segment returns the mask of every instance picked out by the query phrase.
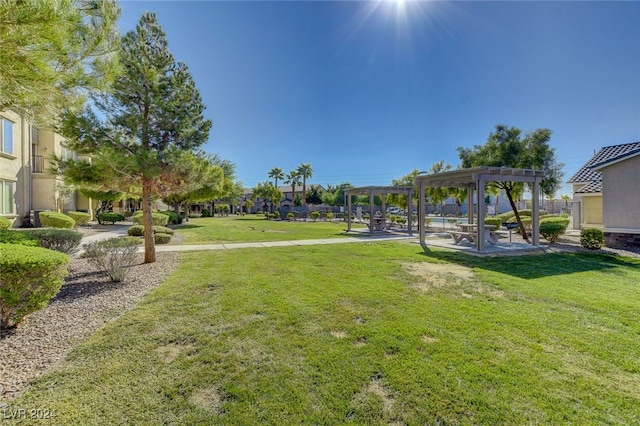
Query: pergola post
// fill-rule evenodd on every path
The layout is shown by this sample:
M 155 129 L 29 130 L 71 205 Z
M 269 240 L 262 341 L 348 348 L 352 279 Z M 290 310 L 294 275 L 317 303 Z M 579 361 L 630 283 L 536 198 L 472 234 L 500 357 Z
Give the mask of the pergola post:
M 539 245 L 539 206 L 540 184 L 541 179 L 537 178 L 534 181 L 532 192 L 532 243 L 534 247 Z
M 413 235 L 412 224 L 412 212 L 413 208 L 412 201 L 413 192 L 414 191 L 410 190 L 407 196 L 408 196 L 408 206 L 407 219 L 407 223 L 409 235 Z
M 347 208 L 346 210 L 348 227 L 347 228 L 347 232 L 351 231 L 351 216 L 352 206 L 351 195 L 347 189 L 346 196 L 347 200 L 346 201 Z
M 373 233 L 374 229 L 374 216 L 373 212 L 374 208 L 374 199 L 373 192 L 370 188 L 368 191 L 369 203 L 369 212 L 370 220 L 369 218 L 370 223 L 369 228 L 370 228 L 370 232 Z
M 419 231 L 419 236 L 420 244 L 425 245 L 426 224 L 425 191 L 425 182 L 421 180 L 419 183 L 418 188 L 419 193 L 418 196 L 418 217 L 419 223 L 418 227 Z
M 485 232 L 484 221 L 485 216 L 484 189 L 484 176 L 480 175 L 478 180 L 476 181 L 477 189 L 477 220 L 478 222 L 476 228 L 477 233 L 476 236 L 476 240 L 477 250 L 481 252 L 484 251 Z
M 473 197 L 475 188 L 475 184 L 469 184 L 468 187 L 468 192 L 467 196 L 468 202 L 468 211 L 467 215 L 469 224 L 473 224 L 474 210 L 473 201 Z

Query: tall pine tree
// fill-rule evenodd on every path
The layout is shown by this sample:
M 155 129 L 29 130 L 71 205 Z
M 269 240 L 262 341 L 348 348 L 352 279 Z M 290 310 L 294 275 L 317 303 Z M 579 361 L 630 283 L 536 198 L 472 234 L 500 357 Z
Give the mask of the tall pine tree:
M 169 50 L 166 36 L 153 13 L 143 14 L 135 30 L 123 36 L 120 58 L 123 71 L 114 84 L 111 92 L 95 97 L 94 105 L 105 119 L 100 118 L 88 108 L 80 116 L 67 114 L 60 131 L 70 142 L 69 147 L 79 153 L 91 155 L 93 161 L 71 160 L 59 163 L 66 177 L 75 183 L 86 183 L 106 189 L 115 189 L 131 193 L 136 186 L 142 195 L 143 221 L 145 229 L 145 263 L 155 262 L 156 258 L 152 226 L 152 198 L 167 195 L 183 183 L 184 176 L 176 168 L 178 157 L 186 151 L 195 150 L 207 141 L 211 122 L 203 117 L 204 105 L 186 65 L 176 61 Z

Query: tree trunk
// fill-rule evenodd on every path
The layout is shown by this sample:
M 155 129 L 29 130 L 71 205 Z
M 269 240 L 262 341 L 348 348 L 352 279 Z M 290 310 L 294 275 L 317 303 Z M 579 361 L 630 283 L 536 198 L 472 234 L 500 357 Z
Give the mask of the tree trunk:
M 530 239 L 529 241 L 526 231 L 522 222 L 518 211 L 509 188 L 505 188 L 505 191 L 508 198 L 510 204 L 515 215 L 517 222 L 519 225 L 520 230 L 522 238 L 528 243 L 530 243 Z
M 143 194 L 142 201 L 143 215 L 144 237 L 145 244 L 144 263 L 152 263 L 156 261 L 155 247 L 153 231 L 152 211 L 151 194 L 151 181 L 147 178 L 143 178 Z

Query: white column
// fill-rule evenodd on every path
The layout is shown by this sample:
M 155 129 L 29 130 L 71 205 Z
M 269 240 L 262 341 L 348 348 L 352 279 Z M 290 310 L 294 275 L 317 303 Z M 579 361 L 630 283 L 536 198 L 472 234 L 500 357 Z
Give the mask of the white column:
M 539 246 L 539 206 L 540 184 L 540 178 L 536 177 L 534 181 L 532 193 L 532 242 L 533 246 Z
M 485 211 L 486 209 L 484 201 L 484 176 L 480 174 L 479 180 L 477 180 L 477 222 L 478 220 L 477 228 L 476 243 L 478 251 L 484 251 L 485 231 L 484 225 Z
M 424 181 L 420 180 L 418 187 L 419 192 L 418 197 L 418 210 L 419 232 L 419 239 L 421 244 L 425 244 L 425 240 L 426 226 L 425 221 L 426 217 L 425 194 L 425 188 Z

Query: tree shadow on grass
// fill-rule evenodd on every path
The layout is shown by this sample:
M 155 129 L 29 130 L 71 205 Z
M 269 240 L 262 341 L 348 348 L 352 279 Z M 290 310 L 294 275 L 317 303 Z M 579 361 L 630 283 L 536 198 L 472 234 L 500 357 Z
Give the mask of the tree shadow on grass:
M 536 254 L 512 256 L 479 257 L 473 256 L 462 253 L 439 250 L 431 250 L 427 249 L 419 254 L 438 260 L 458 264 L 472 268 L 479 268 L 517 277 L 523 279 L 533 279 L 551 276 L 593 271 L 602 271 L 613 270 L 618 267 L 632 267 L 636 268 L 640 266 L 640 262 L 609 254 L 578 252 L 571 252 Z
M 187 224 L 185 225 L 180 225 L 175 228 L 177 230 L 188 229 L 201 228 L 204 226 L 200 225 Z

